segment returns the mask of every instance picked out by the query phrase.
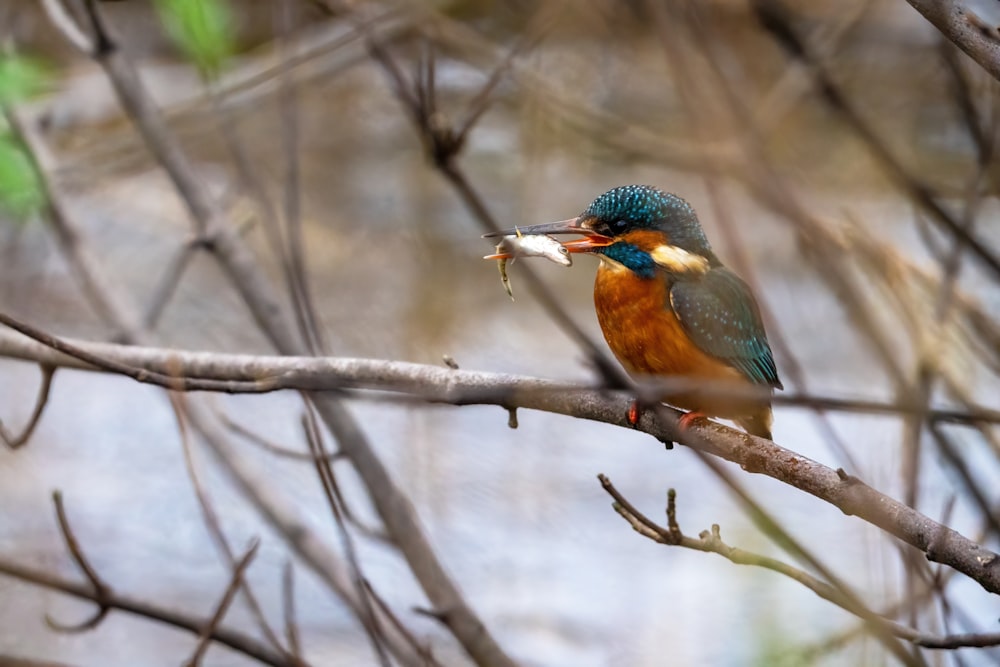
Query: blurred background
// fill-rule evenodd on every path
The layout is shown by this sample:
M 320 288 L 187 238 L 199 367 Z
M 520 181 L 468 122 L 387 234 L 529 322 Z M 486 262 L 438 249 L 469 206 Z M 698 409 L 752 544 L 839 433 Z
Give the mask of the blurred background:
M 109 30 L 137 68 L 204 183 L 257 253 L 261 271 L 282 285 L 281 253 L 267 232 L 263 201 L 280 210 L 290 191 L 300 196 L 305 271 L 329 354 L 441 364 L 448 354 L 463 368 L 594 383 L 583 353 L 538 303 L 523 273 L 529 264 L 591 338 L 602 341 L 590 298 L 597 261 L 583 256 L 570 269 L 527 259 L 509 266 L 515 302 L 502 289 L 482 222 L 434 159 L 383 63 L 371 56 L 365 40 L 377 40 L 410 84 L 433 58 L 436 123 L 462 126 L 493 86 L 454 163 L 499 226 L 529 224 L 577 216 L 595 196 L 616 185 L 646 182 L 678 194 L 693 204 L 718 255 L 756 288 L 785 387 L 800 394 L 893 401 L 911 390 L 942 406 L 997 408 L 999 281 L 921 207 L 916 182 L 989 248 L 1000 248 L 996 195 L 997 82 L 952 46 L 907 3 L 896 0 L 791 3 L 787 19 L 877 139 L 874 145 L 817 86 L 816 68 L 790 58 L 746 2 L 520 2 L 210 2 L 203 33 L 186 24 L 185 2 L 100 2 Z M 572 418 L 522 410 L 516 431 L 501 408 L 430 406 L 355 399 L 349 407 L 415 507 L 441 559 L 500 644 L 523 665 L 892 665 L 857 619 L 787 578 L 707 554 L 654 544 L 628 529 L 595 478 L 601 472 L 650 517 L 662 517 L 668 486 L 677 489 L 680 528 L 692 536 L 716 523 L 733 546 L 788 559 L 709 470 L 685 446 L 668 451 L 648 435 Z M 0 450 L 1 558 L 82 580 L 63 544 L 50 495 L 61 489 L 75 534 L 95 568 L 114 590 L 207 617 L 231 577 L 207 531 L 187 472 L 177 423 L 166 392 L 109 375 L 60 370 L 42 421 L 26 447 Z M 0 96 L 29 130 L 60 205 L 123 308 L 145 314 L 192 230 L 187 210 L 119 105 L 100 65 L 71 46 L 38 2 L 0 0 Z M 994 550 L 1000 449 L 992 426 L 942 428 L 942 439 L 900 418 L 777 406 L 774 441 L 832 467 L 841 468 Z M 1000 604 L 973 581 L 937 571 L 933 592 L 913 601 L 919 575 L 905 572 L 905 547 L 881 531 L 795 489 L 734 469 L 748 489 L 872 607 L 934 634 L 996 631 Z M 120 334 L 82 289 L 17 137 L 9 126 L 0 152 L 0 309 L 61 336 L 110 341 Z M 197 644 L 192 635 L 117 611 L 88 633 L 65 634 L 45 624 L 86 619 L 94 606 L 13 578 L 0 578 L 0 655 L 84 665 L 181 664 Z M 213 256 L 195 252 L 149 333 L 158 346 L 267 354 L 273 350 Z M 247 574 L 270 621 L 282 623 L 282 571 L 293 555 L 209 456 L 196 451 L 196 461 L 224 531 L 238 550 L 256 535 L 263 543 Z M 304 567 L 296 566 L 295 595 L 304 655 L 314 665 L 378 665 L 358 620 Z M 470 664 L 438 622 L 413 610 L 428 604 L 396 550 L 356 533 L 364 576 L 444 665 Z M 303 451 L 300 397 L 285 393 L 260 396 L 189 395 L 263 438 Z M 242 451 L 301 512 L 301 522 L 340 548 L 313 465 L 273 454 L 238 438 Z M 40 374 L 33 364 L 0 360 L 0 419 L 12 431 L 30 419 Z M 997 648 L 919 653 L 931 665 L 994 665 Z M 378 521 L 349 465 L 335 465 L 349 506 L 368 525 Z M 255 664 L 243 655 L 213 644 L 204 665 Z M 260 635 L 246 607 L 237 601 L 225 624 Z M 894 180 L 878 152 L 883 148 L 914 181 Z M 997 26 L 991 2 L 969 15 Z

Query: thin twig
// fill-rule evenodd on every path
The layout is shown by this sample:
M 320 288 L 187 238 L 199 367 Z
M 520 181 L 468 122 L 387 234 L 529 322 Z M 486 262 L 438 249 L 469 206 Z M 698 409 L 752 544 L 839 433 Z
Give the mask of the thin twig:
M 41 363 L 39 367 L 42 377 L 32 414 L 28 422 L 20 434 L 16 435 L 9 432 L 0 421 L 0 436 L 7 446 L 15 450 L 28 442 L 35 430 L 48 403 L 52 381 L 57 368 Z
M 66 516 L 61 491 L 55 490 L 52 495 L 59 527 L 65 543 L 75 563 L 87 579 L 93 589 L 94 599 L 98 606 L 98 610 L 88 619 L 74 625 L 64 625 L 53 620 L 50 616 L 46 615 L 46 623 L 52 628 L 59 631 L 69 633 L 78 633 L 93 629 L 104 619 L 112 607 L 107 601 L 112 595 L 110 587 L 101 579 L 84 554 L 70 526 Z
M 244 555 L 237 560 L 233 568 L 231 579 L 210 620 L 202 631 L 197 645 L 192 655 L 186 663 L 186 667 L 197 667 L 201 662 L 211 643 L 212 636 L 225 616 L 237 592 L 244 584 L 244 573 L 256 555 L 260 542 L 258 538 L 253 538 Z
M 819 91 L 832 110 L 836 111 L 866 145 L 885 171 L 909 197 L 927 211 L 931 218 L 964 243 L 978 260 L 996 276 L 1000 278 L 1000 258 L 982 241 L 964 228 L 958 220 L 935 200 L 930 189 L 905 168 L 874 129 L 863 117 L 842 89 L 834 80 L 822 62 L 814 55 L 810 46 L 800 38 L 788 19 L 788 13 L 779 0 L 753 0 L 751 5 L 762 25 L 785 50 L 792 57 L 810 68 Z
M 148 300 L 147 308 L 142 318 L 143 328 L 148 331 L 155 329 L 162 314 L 173 295 L 176 291 L 187 268 L 198 250 L 203 248 L 203 244 L 196 238 L 183 244 L 170 261 L 163 273 L 157 286 Z
M 279 102 L 281 118 L 281 136 L 285 163 L 284 184 L 284 222 L 287 233 L 287 259 L 291 295 L 296 306 L 295 311 L 301 334 L 310 352 L 314 354 L 323 354 L 326 350 L 326 343 L 310 284 L 302 231 L 302 207 L 300 149 L 300 129 L 298 87 L 291 66 L 295 56 L 295 42 L 291 39 L 293 2 L 284 0 L 277 10 L 282 16 L 281 36 L 280 40 L 283 66 L 279 78 Z
M 890 624 L 867 607 L 856 592 L 810 549 L 783 527 L 717 459 L 699 450 L 694 450 L 697 456 L 736 496 L 760 530 L 785 551 L 806 563 L 821 576 L 832 589 L 849 605 L 849 609 L 867 623 L 869 631 L 887 650 L 904 664 L 913 667 L 923 666 L 925 662 L 919 654 L 909 652 L 898 642 Z M 851 484 L 854 480 L 846 479 L 846 483 Z
M 379 618 L 376 614 L 364 583 L 365 579 L 352 536 L 347 528 L 340 504 L 342 498 L 332 490 L 335 485 L 332 465 L 327 456 L 314 414 L 311 410 L 307 410 L 302 419 L 302 425 L 309 448 L 314 457 L 314 465 L 331 512 L 351 571 L 356 591 L 364 612 L 362 621 L 376 657 L 381 667 L 389 667 L 389 658 L 384 645 L 384 637 Z
M 467 115 L 464 121 L 458 125 L 455 134 L 455 140 L 458 146 L 463 146 L 472 130 L 486 111 L 490 108 L 494 92 L 504 78 L 511 70 L 513 64 L 518 56 L 534 48 L 544 38 L 544 32 L 538 31 L 532 35 L 523 35 L 517 39 L 502 61 L 494 67 L 487 81 L 468 104 Z
M 995 535 L 1000 535 L 1000 517 L 995 510 L 991 493 L 981 487 L 975 478 L 969 464 L 968 457 L 962 454 L 940 426 L 932 423 L 929 427 L 930 432 L 934 439 L 943 458 L 958 475 L 976 507 L 978 507 L 981 516 L 991 532 Z
M 431 648 L 427 645 L 421 642 L 403 622 L 395 612 L 384 599 L 371 585 L 366 578 L 363 582 L 369 594 L 383 613 L 401 634 L 405 636 L 423 658 L 427 667 L 437 667 L 441 664 L 434 657 Z
M 315 455 L 311 452 L 301 452 L 278 444 L 245 427 L 231 419 L 228 415 L 220 410 L 214 411 L 218 418 L 227 428 L 247 441 L 276 456 L 312 463 L 315 459 Z M 332 451 L 323 455 L 331 461 L 344 458 L 343 454 L 337 451 Z
M 300 660 L 302 654 L 300 634 L 296 616 L 294 594 L 295 589 L 294 578 L 294 568 L 291 561 L 287 561 L 284 565 L 282 579 L 282 606 L 286 641 L 293 657 Z
M 169 396 L 176 420 L 180 436 L 186 471 L 191 482 L 205 526 L 216 548 L 229 568 L 234 572 L 238 571 L 240 564 L 222 528 L 221 522 L 209 495 L 201 480 L 196 464 L 188 426 L 190 411 L 185 395 L 171 392 Z M 287 653 L 267 619 L 263 609 L 252 588 L 246 580 L 241 578 L 234 580 L 243 593 L 251 613 L 263 635 L 278 652 Z
M 306 400 L 306 409 L 301 419 L 302 425 L 310 452 L 311 460 L 319 472 L 325 491 L 332 496 L 332 502 L 327 497 L 336 518 L 341 519 L 369 538 L 391 546 L 392 540 L 384 531 L 366 525 L 353 511 L 343 495 L 332 465 L 340 457 L 337 452 L 327 452 L 322 436 L 315 418 L 314 409 L 310 402 Z M 346 539 L 350 541 L 348 534 Z
M 855 615 L 864 613 L 834 587 L 803 570 L 773 558 L 728 545 L 722 540 L 719 526 L 715 523 L 709 531 L 702 531 L 697 539 L 681 534 L 675 524 L 664 527 L 658 525 L 638 510 L 618 491 L 604 474 L 598 476 L 603 489 L 614 499 L 614 509 L 640 534 L 659 543 L 720 555 L 735 564 L 748 565 L 764 568 L 785 576 L 803 585 L 824 599 Z M 925 634 L 896 622 L 885 616 L 878 616 L 878 621 L 895 636 L 926 648 L 947 649 L 966 647 L 984 647 L 1000 645 L 1000 633 L 974 633 L 940 636 Z M 675 506 L 673 500 L 676 494 L 671 494 L 668 509 Z

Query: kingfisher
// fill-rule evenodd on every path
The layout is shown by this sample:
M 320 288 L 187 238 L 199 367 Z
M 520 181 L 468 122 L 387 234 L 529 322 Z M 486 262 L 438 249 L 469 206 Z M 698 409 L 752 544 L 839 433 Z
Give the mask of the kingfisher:
M 689 412 L 680 419 L 682 429 L 703 416 L 730 419 L 750 434 L 771 439 L 772 412 L 770 399 L 775 389 L 782 389 L 757 303 L 748 284 L 719 260 L 709 243 L 692 206 L 678 196 L 647 185 L 627 185 L 611 189 L 595 199 L 579 216 L 571 219 L 488 234 L 492 236 L 515 234 L 579 234 L 584 238 L 563 243 L 571 253 L 591 253 L 600 259 L 593 295 L 597 317 L 606 342 L 626 371 L 638 381 L 668 377 L 689 380 L 676 390 L 666 390 L 661 400 Z M 759 390 L 738 398 L 712 388 L 755 386 Z M 640 416 L 638 400 L 629 408 L 628 421 L 635 426 Z

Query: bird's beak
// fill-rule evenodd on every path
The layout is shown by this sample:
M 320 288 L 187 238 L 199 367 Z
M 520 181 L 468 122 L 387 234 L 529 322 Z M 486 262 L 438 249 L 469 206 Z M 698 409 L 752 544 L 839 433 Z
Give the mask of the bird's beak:
M 584 217 L 578 217 L 560 221 L 520 227 L 483 234 L 484 238 L 518 235 L 533 235 L 544 234 L 548 235 L 571 234 L 583 234 L 584 238 L 561 243 L 572 253 L 582 253 L 589 252 L 596 248 L 608 246 L 615 241 L 611 238 L 598 234 L 583 225 Z

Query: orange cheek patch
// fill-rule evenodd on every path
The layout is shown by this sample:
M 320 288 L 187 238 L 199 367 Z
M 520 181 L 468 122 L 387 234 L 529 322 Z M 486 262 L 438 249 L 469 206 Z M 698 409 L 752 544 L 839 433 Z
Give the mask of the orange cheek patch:
M 636 230 L 624 235 L 620 240 L 630 243 L 647 252 L 651 252 L 658 247 L 670 243 L 670 239 L 665 233 L 655 230 Z

